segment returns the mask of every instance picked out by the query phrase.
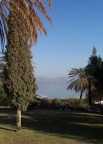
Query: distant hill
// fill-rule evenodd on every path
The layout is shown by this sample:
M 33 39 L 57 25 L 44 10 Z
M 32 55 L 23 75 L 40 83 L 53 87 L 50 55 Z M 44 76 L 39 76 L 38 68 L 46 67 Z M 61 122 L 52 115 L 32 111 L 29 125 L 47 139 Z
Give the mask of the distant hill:
M 43 82 L 54 83 L 67 83 L 68 79 L 68 77 L 37 77 L 36 80 L 38 84 L 39 82 L 42 83 L 42 82 L 45 83 Z

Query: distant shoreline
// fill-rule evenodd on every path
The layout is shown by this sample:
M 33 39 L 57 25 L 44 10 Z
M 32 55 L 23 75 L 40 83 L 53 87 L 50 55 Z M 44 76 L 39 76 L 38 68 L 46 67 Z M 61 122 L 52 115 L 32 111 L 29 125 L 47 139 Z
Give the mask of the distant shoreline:
M 52 99 L 56 98 L 61 99 L 68 99 L 72 98 L 75 99 L 79 99 L 81 97 L 79 96 L 61 96 L 55 97 L 43 96 L 41 94 L 41 98 L 45 98 Z M 82 96 L 82 99 L 86 97 L 84 96 Z

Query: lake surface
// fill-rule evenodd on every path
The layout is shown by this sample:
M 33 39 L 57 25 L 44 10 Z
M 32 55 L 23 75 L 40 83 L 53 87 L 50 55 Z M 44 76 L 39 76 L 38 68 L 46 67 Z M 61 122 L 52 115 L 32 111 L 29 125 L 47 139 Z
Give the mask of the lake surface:
M 37 94 L 43 96 L 48 96 L 50 98 L 55 98 L 55 97 L 60 98 L 67 97 L 78 96 L 81 94 L 79 93 L 75 93 L 75 91 L 69 90 L 67 90 L 68 84 L 65 77 L 65 80 L 64 78 L 60 79 L 60 78 L 58 79 L 37 79 L 37 83 L 38 87 Z

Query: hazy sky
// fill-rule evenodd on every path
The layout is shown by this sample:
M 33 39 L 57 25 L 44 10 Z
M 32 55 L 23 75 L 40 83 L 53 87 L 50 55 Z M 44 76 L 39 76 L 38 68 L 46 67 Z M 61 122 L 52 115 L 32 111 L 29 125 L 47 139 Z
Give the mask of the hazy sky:
M 63 76 L 67 76 L 70 69 L 73 68 L 85 67 L 88 63 L 88 59 L 92 53 L 93 46 L 95 46 L 97 50 L 97 55 L 100 55 L 103 59 L 103 0 L 52 0 L 52 4 L 53 4 L 51 12 L 48 8 L 48 12 L 51 18 L 53 23 L 53 27 L 51 29 L 49 23 L 45 19 L 43 16 L 43 20 L 42 18 L 45 27 L 46 27 L 48 34 L 47 38 L 43 33 L 42 36 L 38 36 L 38 44 L 32 48 L 33 60 L 35 63 L 35 72 L 37 77 L 39 76 L 56 77 Z

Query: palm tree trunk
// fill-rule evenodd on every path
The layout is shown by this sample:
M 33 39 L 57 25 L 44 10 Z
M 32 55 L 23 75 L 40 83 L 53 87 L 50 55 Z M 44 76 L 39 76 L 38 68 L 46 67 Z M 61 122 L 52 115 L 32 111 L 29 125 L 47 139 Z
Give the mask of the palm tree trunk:
M 17 109 L 17 129 L 20 130 L 21 128 L 21 110 L 19 109 Z
M 82 97 L 83 90 L 81 90 L 80 94 L 80 98 L 78 103 L 77 108 L 79 108 Z

